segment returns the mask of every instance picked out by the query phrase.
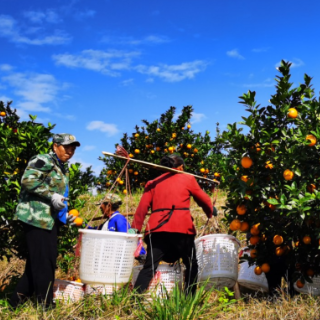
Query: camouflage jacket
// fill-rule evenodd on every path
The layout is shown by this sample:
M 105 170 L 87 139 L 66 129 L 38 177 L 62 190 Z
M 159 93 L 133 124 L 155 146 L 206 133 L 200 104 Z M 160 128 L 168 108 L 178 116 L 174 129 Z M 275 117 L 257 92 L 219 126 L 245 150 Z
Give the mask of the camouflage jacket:
M 52 230 L 56 218 L 59 213 L 51 206 L 51 198 L 54 193 L 57 193 L 63 196 L 69 181 L 69 172 L 67 168 L 60 164 L 56 156 L 52 151 L 48 154 L 37 155 L 31 158 L 22 177 L 21 184 L 21 189 L 19 201 L 16 211 L 16 218 L 28 224 L 44 229 Z

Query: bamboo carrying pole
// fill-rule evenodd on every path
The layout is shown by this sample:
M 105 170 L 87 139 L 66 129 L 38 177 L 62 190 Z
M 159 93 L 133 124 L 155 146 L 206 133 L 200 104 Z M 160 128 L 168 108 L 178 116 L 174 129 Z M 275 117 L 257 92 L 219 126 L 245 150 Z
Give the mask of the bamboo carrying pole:
M 188 172 L 176 170 L 176 169 L 171 168 L 144 161 L 117 155 L 112 153 L 103 151 L 102 154 L 116 158 L 137 163 L 142 165 L 145 166 L 153 168 L 157 170 L 169 172 L 191 175 L 198 179 L 202 179 L 201 180 L 210 182 L 211 184 L 218 185 L 220 184 L 220 182 L 216 180 L 214 180 L 193 174 Z

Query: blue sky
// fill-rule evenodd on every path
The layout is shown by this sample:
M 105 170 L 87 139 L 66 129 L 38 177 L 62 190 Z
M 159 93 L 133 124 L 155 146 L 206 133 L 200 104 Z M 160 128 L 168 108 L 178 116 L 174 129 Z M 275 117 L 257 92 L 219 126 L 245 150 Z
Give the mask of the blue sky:
M 249 90 L 257 91 L 257 101 L 265 106 L 274 91 L 276 68 L 281 58 L 293 62 L 292 79 L 296 84 L 303 81 L 304 72 L 311 76 L 317 94 L 320 89 L 319 28 L 320 1 L 316 0 L 295 1 L 281 0 L 258 1 L 226 0 L 169 1 L 121 0 L 114 1 L 62 0 L 45 1 L 41 0 L 0 0 L 0 100 L 5 101 L 11 100 L 23 120 L 30 114 L 38 114 L 38 121 L 56 123 L 55 133 L 66 132 L 76 135 L 81 144 L 74 158 L 85 166 L 92 165 L 96 173 L 102 169 L 102 162 L 97 159 L 103 151 L 114 152 L 114 146 L 125 132 L 132 133 L 136 124 L 141 125 L 141 119 L 153 120 L 157 118 L 171 106 L 177 107 L 178 113 L 184 105 L 193 105 L 195 111 L 193 116 L 192 127 L 195 132 L 210 130 L 214 136 L 216 121 L 224 130 L 228 123 L 240 121 L 245 114 L 244 107 L 238 103 L 238 97 Z

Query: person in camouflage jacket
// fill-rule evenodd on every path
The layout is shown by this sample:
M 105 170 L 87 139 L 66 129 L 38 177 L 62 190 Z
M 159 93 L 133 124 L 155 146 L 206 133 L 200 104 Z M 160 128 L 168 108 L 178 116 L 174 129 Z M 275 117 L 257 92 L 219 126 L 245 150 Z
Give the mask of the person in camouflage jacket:
M 67 134 L 56 134 L 53 138 L 53 151 L 48 154 L 37 155 L 31 158 L 22 177 L 20 197 L 18 205 L 16 209 L 16 218 L 22 223 L 26 236 L 28 252 L 25 271 L 9 301 L 14 309 L 28 298 L 35 294 L 39 303 L 48 307 L 53 305 L 53 284 L 55 276 L 55 272 L 57 255 L 57 239 L 59 231 L 59 226 L 63 223 L 72 222 L 74 218 L 68 215 L 67 201 L 69 185 L 69 174 L 66 162 L 72 157 L 76 149 L 80 144 L 73 135 Z

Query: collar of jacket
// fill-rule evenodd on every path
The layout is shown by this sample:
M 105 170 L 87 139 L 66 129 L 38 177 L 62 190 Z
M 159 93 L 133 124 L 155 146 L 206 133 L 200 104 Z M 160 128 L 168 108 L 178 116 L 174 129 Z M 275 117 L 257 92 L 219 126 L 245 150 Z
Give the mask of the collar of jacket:
M 67 171 L 68 166 L 67 163 L 62 163 L 61 161 L 56 154 L 52 151 L 50 151 L 49 154 L 53 160 L 64 172 Z

